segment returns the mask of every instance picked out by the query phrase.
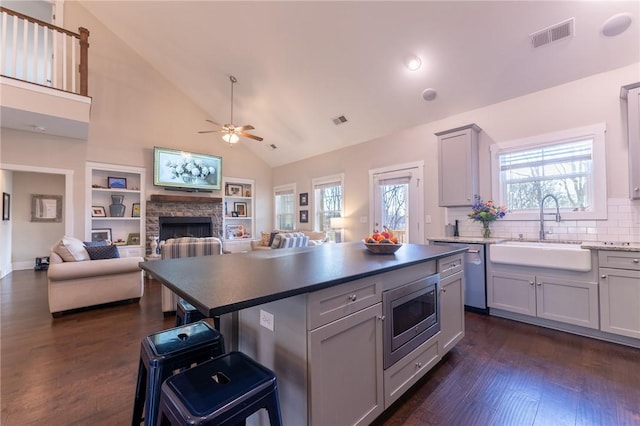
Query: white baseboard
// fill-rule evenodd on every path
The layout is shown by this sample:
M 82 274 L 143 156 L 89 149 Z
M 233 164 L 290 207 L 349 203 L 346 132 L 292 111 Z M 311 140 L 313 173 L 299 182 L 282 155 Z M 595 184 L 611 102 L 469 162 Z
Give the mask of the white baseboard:
M 33 261 L 23 261 L 19 262 L 15 262 L 12 264 L 12 268 L 14 271 L 17 270 L 26 270 L 33 269 L 35 265 Z

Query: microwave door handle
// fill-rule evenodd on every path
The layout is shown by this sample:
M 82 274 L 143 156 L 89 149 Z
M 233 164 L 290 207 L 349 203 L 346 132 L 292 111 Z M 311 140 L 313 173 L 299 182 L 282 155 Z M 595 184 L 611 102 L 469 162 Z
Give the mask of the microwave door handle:
M 467 253 L 470 253 L 477 254 L 481 252 L 478 250 L 467 250 Z

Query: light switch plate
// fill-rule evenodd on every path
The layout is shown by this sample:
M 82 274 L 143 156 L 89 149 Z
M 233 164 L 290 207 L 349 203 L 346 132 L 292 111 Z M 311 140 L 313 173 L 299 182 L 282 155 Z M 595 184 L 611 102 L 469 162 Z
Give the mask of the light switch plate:
M 260 325 L 267 329 L 271 331 L 274 331 L 274 315 L 266 311 L 262 310 L 260 310 Z

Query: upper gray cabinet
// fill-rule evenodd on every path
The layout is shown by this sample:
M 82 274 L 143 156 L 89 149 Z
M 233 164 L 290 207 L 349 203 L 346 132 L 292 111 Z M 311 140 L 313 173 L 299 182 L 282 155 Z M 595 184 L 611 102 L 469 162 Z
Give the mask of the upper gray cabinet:
M 640 82 L 621 87 L 621 98 L 627 99 L 627 113 L 629 170 L 629 197 L 632 199 L 640 199 Z
M 478 194 L 478 142 L 480 129 L 475 123 L 460 127 L 436 133 L 438 140 L 439 170 L 439 207 L 471 206 L 475 195 Z

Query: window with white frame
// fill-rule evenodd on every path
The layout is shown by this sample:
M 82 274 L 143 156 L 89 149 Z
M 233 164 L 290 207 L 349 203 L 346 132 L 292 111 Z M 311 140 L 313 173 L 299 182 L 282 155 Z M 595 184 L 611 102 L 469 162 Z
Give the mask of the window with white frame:
M 295 192 L 296 188 L 295 184 L 274 187 L 274 207 L 275 229 L 286 230 L 293 230 L 295 226 Z
M 517 220 L 530 220 L 539 218 L 540 202 L 546 194 L 552 194 L 558 199 L 563 218 L 578 220 L 599 219 L 606 218 L 606 179 L 604 139 L 605 124 L 590 126 L 492 145 L 493 181 L 493 194 L 499 194 L 500 204 L 506 205 L 510 213 L 506 218 Z
M 340 174 L 321 178 L 313 179 L 312 183 L 314 194 L 314 220 L 313 227 L 315 231 L 327 231 L 331 229 L 330 222 L 330 218 L 343 217 L 344 195 L 344 175 Z

